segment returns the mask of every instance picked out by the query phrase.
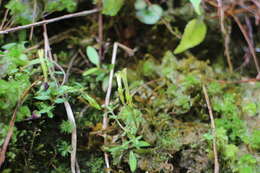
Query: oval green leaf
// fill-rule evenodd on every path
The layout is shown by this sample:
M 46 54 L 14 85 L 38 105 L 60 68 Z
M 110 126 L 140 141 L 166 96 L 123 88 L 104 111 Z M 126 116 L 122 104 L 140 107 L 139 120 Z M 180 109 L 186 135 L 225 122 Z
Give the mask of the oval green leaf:
M 185 28 L 184 33 L 183 35 L 180 43 L 174 51 L 175 54 L 178 54 L 183 52 L 188 49 L 198 45 L 199 44 L 203 41 L 206 35 L 207 29 L 207 28 L 205 24 L 202 20 L 198 19 L 194 19 L 190 21 L 189 21 Z
M 88 46 L 86 52 L 89 59 L 91 63 L 96 64 L 94 65 L 99 66 L 100 63 L 99 56 L 95 48 L 91 46 Z
M 147 6 L 146 2 L 143 0 L 136 0 L 134 5 L 136 10 L 142 10 L 146 8 Z
M 102 13 L 106 15 L 113 16 L 115 16 L 119 11 L 123 5 L 124 4 L 124 0 L 103 0 L 103 8 Z
M 132 152 L 134 151 L 130 151 L 129 158 L 129 164 L 131 172 L 135 172 L 135 171 L 137 167 L 137 160 L 136 155 Z
M 151 25 L 157 23 L 159 21 L 163 14 L 163 9 L 158 5 L 155 4 L 150 6 L 146 9 L 140 10 L 139 9 L 136 13 L 137 18 L 143 23 Z

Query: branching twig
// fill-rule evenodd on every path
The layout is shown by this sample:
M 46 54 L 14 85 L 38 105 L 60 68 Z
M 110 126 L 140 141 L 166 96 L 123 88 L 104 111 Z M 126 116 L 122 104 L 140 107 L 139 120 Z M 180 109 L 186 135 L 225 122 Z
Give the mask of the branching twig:
M 250 40 L 250 39 L 245 29 L 239 20 L 237 16 L 234 15 L 242 13 L 244 9 L 238 9 L 241 11 L 237 12 L 232 10 L 230 12 L 229 10 L 223 12 L 225 13 L 233 18 L 239 27 L 248 45 L 250 52 L 253 57 L 256 68 L 258 74 L 257 77 L 259 77 L 260 75 L 260 69 L 257 57 L 256 56 L 255 50 L 251 41 Z M 209 0 L 205 0 L 207 3 L 214 7 L 218 8 L 218 5 L 214 2 Z M 256 8 L 257 10 L 257 6 L 254 5 L 254 6 L 251 7 L 251 6 L 248 8 Z M 246 11 L 248 11 L 247 8 Z
M 55 18 L 50 19 L 41 21 L 34 23 L 26 25 L 16 27 L 8 29 L 1 31 L 0 30 L 0 34 L 7 34 L 11 32 L 13 32 L 24 29 L 30 28 L 35 26 L 39 26 L 45 24 L 47 24 L 71 18 L 83 16 L 95 13 L 99 11 L 99 9 L 94 9 L 92 10 L 88 10 L 84 11 L 71 14 L 69 14 Z
M 208 94 L 205 86 L 203 84 L 203 90 L 204 94 L 208 109 L 210 117 L 211 123 L 212 132 L 213 138 L 213 144 L 214 160 L 214 173 L 219 173 L 219 167 L 218 156 L 216 142 L 216 133 L 215 128 L 214 117 L 213 115 L 211 106 Z
M 255 64 L 258 75 L 260 74 L 260 69 L 258 60 L 256 56 L 255 50 L 251 41 L 250 40 L 250 39 L 246 31 L 237 17 L 233 15 L 231 15 L 239 27 L 248 45 L 250 52 L 253 57 Z

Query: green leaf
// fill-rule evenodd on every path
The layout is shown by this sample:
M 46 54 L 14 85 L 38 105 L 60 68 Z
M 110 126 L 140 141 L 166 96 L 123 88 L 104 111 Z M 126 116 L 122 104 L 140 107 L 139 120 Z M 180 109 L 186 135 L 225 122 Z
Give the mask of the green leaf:
M 45 114 L 46 113 L 49 118 L 53 118 L 54 114 L 53 115 L 52 111 L 55 107 L 51 105 L 46 104 L 46 103 L 41 102 L 39 103 L 38 103 L 37 107 L 39 108 L 39 112 L 36 114 Z
M 139 142 L 135 143 L 135 147 L 139 148 L 140 147 L 147 147 L 151 145 L 147 142 L 145 141 L 137 141 Z
M 136 155 L 132 152 L 134 151 L 130 151 L 129 158 L 129 163 L 128 161 L 130 168 L 131 172 L 135 172 L 135 171 L 137 167 L 137 160 Z
M 91 68 L 85 71 L 82 75 L 85 76 L 91 75 L 96 73 L 100 71 L 100 68 L 96 67 L 92 68 Z
M 201 0 L 190 0 L 191 4 L 192 2 L 193 8 L 194 8 L 196 13 L 199 15 L 203 14 L 202 13 L 200 6 Z
M 16 121 L 20 121 L 26 119 L 24 118 L 30 117 L 31 113 L 29 107 L 27 106 L 21 106 L 18 111 L 17 113 L 17 117 Z
M 124 0 L 103 0 L 103 8 L 102 13 L 106 15 L 113 16 L 115 16 L 119 11 L 123 5 L 124 4 Z
M 102 82 L 102 89 L 105 93 L 107 91 L 109 84 L 109 76 L 106 76 Z
M 83 96 L 83 98 L 87 100 L 90 105 L 91 106 L 99 110 L 101 110 L 101 108 L 99 104 L 97 103 L 95 99 L 88 95 L 88 94 L 85 93 L 81 96 Z
M 87 55 L 91 63 L 95 64 L 97 66 L 101 65 L 100 64 L 99 56 L 95 48 L 91 46 L 88 46 L 86 51 L 87 53 Z
M 146 60 L 143 64 L 142 68 L 143 74 L 144 76 L 149 77 L 154 75 L 156 70 L 156 65 L 154 60 L 153 59 L 150 59 Z
M 162 16 L 163 14 L 163 10 L 159 5 L 154 4 L 152 5 L 151 5 L 147 8 L 142 10 L 138 10 L 136 13 L 137 18 L 143 23 L 151 25 L 152 24 L 154 24 L 158 22 Z
M 31 1 L 12 0 L 8 2 L 5 7 L 10 10 L 10 14 L 11 14 L 13 19 L 15 22 L 23 25 L 31 23 L 37 18 L 38 11 L 34 12 L 34 11 L 30 2 Z
M 41 94 L 41 95 L 33 97 L 35 98 L 35 99 L 44 101 L 45 100 L 49 100 L 51 97 L 48 95 L 47 94 L 45 95 L 43 91 Z
M 76 8 L 77 4 L 75 0 L 55 0 L 53 1 L 46 1 L 45 6 L 45 12 L 61 11 L 65 9 L 69 12 L 73 12 Z
M 58 104 L 63 103 L 67 100 L 63 98 L 57 98 L 53 101 Z
M 195 46 L 196 46 L 201 43 L 204 39 L 206 35 L 207 29 L 206 25 L 205 24 L 202 20 L 198 19 L 194 19 L 190 21 L 189 21 L 185 28 L 184 33 L 183 35 L 180 43 L 174 51 L 175 54 L 177 54 L 181 53 L 186 50 Z
M 134 5 L 136 10 L 142 10 L 146 8 L 147 6 L 146 2 L 143 0 L 136 0 Z

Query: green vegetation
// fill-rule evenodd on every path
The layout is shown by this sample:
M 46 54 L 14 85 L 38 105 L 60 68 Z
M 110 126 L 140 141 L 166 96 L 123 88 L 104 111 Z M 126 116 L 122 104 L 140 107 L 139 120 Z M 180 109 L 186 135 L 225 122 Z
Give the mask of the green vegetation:
M 258 173 L 260 169 L 260 117 L 260 91 L 258 63 L 254 58 L 259 58 L 259 24 L 255 21 L 259 18 L 257 2 L 252 0 L 247 3 L 228 1 L 220 5 L 218 1 L 184 0 L 175 1 L 131 0 L 94 0 L 90 1 L 64 0 L 9 0 L 0 2 L 0 172 L 6 173 L 15 172 L 42 173 L 46 172 L 57 173 L 68 172 L 81 173 L 130 172 L 142 173 L 146 172 L 181 173 L 211 173 L 219 166 L 219 173 Z M 49 20 L 67 14 L 54 23 L 49 23 Z M 83 14 L 75 13 L 91 9 L 97 9 Z M 27 28 L 14 27 L 30 24 Z M 46 21 L 38 26 L 34 22 Z M 225 10 L 232 6 L 234 10 Z M 245 9 L 251 10 L 249 15 Z

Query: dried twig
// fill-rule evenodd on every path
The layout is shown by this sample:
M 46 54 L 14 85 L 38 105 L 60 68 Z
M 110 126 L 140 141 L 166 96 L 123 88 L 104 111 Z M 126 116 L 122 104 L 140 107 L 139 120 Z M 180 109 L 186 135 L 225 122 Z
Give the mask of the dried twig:
M 76 173 L 76 158 L 77 142 L 77 137 L 76 124 L 73 112 L 71 107 L 68 101 L 65 101 L 64 104 L 66 111 L 68 119 L 73 125 L 74 128 L 73 129 L 71 137 L 71 143 L 72 147 L 71 156 L 71 171 L 72 173 Z
M 224 11 L 224 13 L 232 17 L 235 21 L 239 27 L 248 45 L 249 49 L 250 52 L 253 57 L 256 68 L 258 74 L 257 77 L 259 77 L 260 75 L 260 69 L 257 57 L 256 56 L 255 50 L 253 45 L 248 35 L 246 30 L 243 26 L 239 20 L 237 16 L 234 15 L 239 14 L 245 11 L 248 11 L 248 9 L 239 9 L 235 11 L 233 9 L 231 10 Z M 218 8 L 218 5 L 214 2 L 209 0 L 205 0 L 207 3 L 214 7 Z M 249 6 L 250 9 L 258 8 L 258 6 L 254 5 L 253 6 Z M 240 10 L 239 11 L 239 12 L 236 11 Z
M 109 79 L 109 83 L 106 95 L 105 102 L 104 106 L 106 107 L 109 106 L 111 93 L 113 81 L 114 71 L 118 47 L 119 47 L 125 50 L 129 55 L 133 55 L 134 54 L 134 50 L 131 49 L 124 45 L 117 42 L 115 42 L 113 46 L 113 51 L 112 56 L 111 63 L 113 66 L 113 67 L 110 72 Z M 103 119 L 102 130 L 106 130 L 108 126 L 108 116 L 106 112 L 103 116 Z M 108 155 L 106 152 L 104 154 L 106 166 L 107 168 L 107 172 L 110 172 L 110 167 Z M 106 133 L 102 136 L 104 136 L 104 143 L 107 144 Z
M 250 52 L 253 57 L 255 64 L 258 75 L 260 74 L 260 69 L 258 60 L 256 56 L 255 50 L 253 44 L 248 35 L 245 29 L 237 17 L 233 15 L 231 15 L 239 27 L 248 45 Z
M 225 53 L 227 60 L 229 68 L 229 71 L 232 72 L 233 72 L 233 67 L 230 54 L 229 47 L 230 38 L 229 33 L 225 28 L 224 23 L 224 12 L 223 7 L 222 0 L 217 0 L 218 4 L 218 13 L 220 21 L 220 26 L 222 34 L 223 34 L 225 46 Z
M 74 32 L 77 30 L 74 28 L 72 29 L 70 29 L 63 32 L 55 35 L 50 38 L 49 37 L 49 41 L 50 45 L 61 42 L 62 41 L 70 37 L 72 32 Z M 44 41 L 41 41 L 39 42 L 35 45 L 26 49 L 27 53 L 28 52 L 32 50 L 36 49 L 44 45 Z
M 214 81 L 225 84 L 236 84 L 245 83 L 260 82 L 260 78 L 253 78 L 249 79 L 235 81 L 231 81 L 219 80 L 215 80 L 209 79 L 210 81 Z
M 66 75 L 64 83 L 67 82 L 70 74 L 70 72 L 74 62 L 78 55 L 78 51 L 71 59 L 68 66 L 66 73 Z
M 35 23 L 36 15 L 37 5 L 37 1 L 35 0 L 33 0 L 33 15 L 32 13 L 33 18 L 32 22 Z M 32 26 L 30 32 L 29 40 L 31 41 L 33 37 L 34 30 L 34 26 Z
M 211 106 L 208 94 L 205 86 L 203 84 L 203 90 L 205 98 L 209 112 L 211 123 L 212 132 L 213 138 L 213 144 L 214 160 L 214 173 L 219 173 L 219 167 L 218 156 L 216 144 L 216 133 L 215 128 L 214 117 L 213 115 Z
M 91 10 L 88 10 L 84 11 L 71 14 L 69 14 L 55 18 L 50 19 L 26 25 L 16 27 L 8 29 L 1 31 L 0 30 L 0 34 L 7 34 L 11 32 L 13 32 L 24 29 L 30 28 L 36 26 L 38 26 L 51 23 L 71 18 L 83 16 L 95 13 L 99 11 L 99 9 L 95 9 Z
M 4 27 L 5 23 L 6 22 L 9 11 L 9 10 L 8 8 L 5 12 L 4 17 L 2 20 L 1 27 L 0 25 L 0 29 L 1 31 Z
M 65 101 L 64 104 L 66 111 L 68 119 L 74 127 L 72 131 L 71 138 L 72 151 L 71 152 L 71 172 L 74 173 L 80 173 L 79 166 L 76 167 L 76 159 L 77 141 L 77 132 L 76 130 L 77 128 L 73 112 L 71 107 L 68 101 Z M 44 34 L 43 32 L 44 37 L 45 55 L 45 57 L 49 59 L 50 63 L 51 62 L 63 72 L 63 80 L 61 84 L 58 83 L 55 77 L 54 72 L 55 71 L 54 67 L 50 68 L 49 69 L 52 78 L 56 83 L 56 85 L 64 85 L 65 83 L 68 79 L 67 75 L 61 66 L 53 59 L 50 47 L 49 42 L 46 25 L 44 25 Z M 73 62 L 70 65 L 70 67 L 67 72 L 69 73 Z M 75 59 L 74 57 L 73 60 Z

